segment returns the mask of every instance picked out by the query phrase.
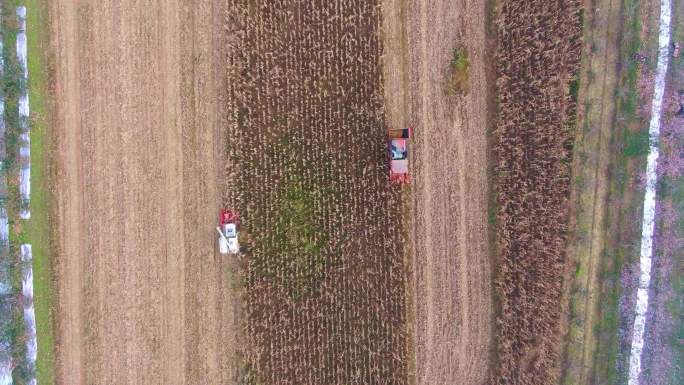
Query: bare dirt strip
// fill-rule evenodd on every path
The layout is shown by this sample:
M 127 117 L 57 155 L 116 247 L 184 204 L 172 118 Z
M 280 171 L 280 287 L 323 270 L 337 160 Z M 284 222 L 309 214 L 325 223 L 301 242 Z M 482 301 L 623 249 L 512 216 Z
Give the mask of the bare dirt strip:
M 223 96 L 222 56 L 223 6 L 216 2 L 197 3 L 187 0 L 125 1 L 113 2 L 61 0 L 50 2 L 55 56 L 54 88 L 57 114 L 52 123 L 56 131 L 58 174 L 55 183 L 58 247 L 56 266 L 58 343 L 57 348 L 57 375 L 59 384 L 225 384 L 233 378 L 234 347 L 234 299 L 227 273 L 229 261 L 216 253 L 214 228 L 220 201 L 224 166 L 221 132 Z
M 383 13 L 385 38 L 385 95 L 388 121 L 393 127 L 414 126 L 415 137 L 412 147 L 412 174 L 410 208 L 411 265 L 413 272 L 412 294 L 414 328 L 412 338 L 415 349 L 415 384 L 485 384 L 488 380 L 491 361 L 492 327 L 491 269 L 487 228 L 487 133 L 488 89 L 486 67 L 486 1 L 424 0 L 385 0 Z M 464 98 L 446 98 L 444 85 L 453 51 L 459 43 L 466 45 L 470 56 L 470 93 Z

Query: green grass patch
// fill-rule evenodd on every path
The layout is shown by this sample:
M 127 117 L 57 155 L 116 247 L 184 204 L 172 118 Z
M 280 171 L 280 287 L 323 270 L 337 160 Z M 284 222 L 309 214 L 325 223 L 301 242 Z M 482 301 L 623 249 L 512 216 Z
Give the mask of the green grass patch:
M 317 217 L 314 208 L 316 202 L 314 190 L 304 185 L 298 175 L 289 169 L 290 179 L 287 183 L 282 199 L 273 235 L 274 239 L 272 243 L 275 247 L 274 253 L 283 257 L 275 259 L 274 267 L 285 272 L 282 284 L 289 290 L 291 295 L 296 298 L 316 293 L 319 285 L 325 277 L 326 266 L 324 253 L 324 249 L 328 244 L 329 238 L 318 223 L 323 219 Z
M 451 96 L 458 95 L 464 95 L 468 93 L 469 89 L 469 71 L 470 63 L 468 53 L 465 47 L 460 46 L 454 49 L 452 59 L 449 68 L 450 72 L 447 80 L 446 93 Z
M 600 318 L 595 329 L 599 341 L 594 359 L 594 364 L 597 370 L 597 379 L 604 379 L 604 383 L 611 384 L 616 383 L 618 374 L 616 365 L 619 351 L 618 336 L 618 332 L 620 324 L 619 307 L 619 302 L 623 291 L 620 285 L 620 273 L 625 263 L 623 253 L 619 250 L 614 250 L 606 254 L 602 268 L 600 279 L 603 283 L 603 290 L 600 308 Z
M 55 382 L 54 367 L 54 335 L 52 313 L 53 303 L 50 230 L 52 221 L 50 204 L 47 155 L 49 150 L 47 129 L 48 113 L 47 99 L 49 91 L 47 58 L 50 35 L 47 1 L 43 0 L 26 0 L 29 80 L 29 97 L 31 108 L 31 155 L 32 159 L 31 178 L 32 187 L 31 196 L 31 219 L 24 227 L 28 240 L 32 245 L 33 257 L 34 289 L 38 351 L 36 366 L 37 380 L 39 384 L 51 384 Z
M 45 121 L 47 108 L 45 100 L 48 92 L 47 71 L 45 57 L 46 51 L 43 44 L 49 41 L 49 26 L 47 18 L 47 5 L 41 0 L 27 0 L 28 46 L 29 86 L 29 97 L 32 109 L 32 124 L 31 143 L 32 163 L 31 176 L 33 185 L 31 201 L 32 218 L 26 229 L 33 247 L 34 267 L 34 290 L 39 351 L 37 365 L 37 378 L 39 383 L 54 383 L 54 342 L 53 323 L 51 318 L 52 296 L 50 254 L 50 215 L 49 200 L 47 196 L 46 155 L 46 126 Z
M 570 81 L 569 88 L 570 94 L 573 100 L 577 102 L 579 91 L 580 85 L 580 81 L 579 77 L 575 77 L 574 79 Z
M 295 300 L 317 295 L 329 269 L 339 251 L 332 250 L 330 237 L 322 225 L 326 220 L 324 210 L 317 202 L 330 201 L 335 193 L 334 187 L 322 185 L 306 176 L 308 171 L 317 167 L 296 156 L 302 151 L 300 143 L 285 136 L 278 141 L 283 153 L 289 154 L 289 158 L 285 164 L 284 177 L 274 200 L 275 204 L 274 220 L 272 228 L 266 231 L 248 226 L 243 227 L 247 233 L 256 232 L 262 234 L 264 238 L 258 243 L 258 253 L 250 260 L 255 274 L 273 279 Z M 328 168 L 317 168 L 322 171 Z
M 487 222 L 490 230 L 496 228 L 497 220 L 497 215 L 500 208 L 494 192 L 494 185 L 495 177 L 492 175 L 490 175 L 488 182 L 491 187 L 490 187 L 488 199 L 487 212 Z M 493 174 L 493 171 L 490 171 L 490 174 Z
M 650 144 L 649 133 L 647 130 L 642 130 L 636 132 L 626 131 L 624 139 L 624 148 L 623 153 L 625 157 L 632 158 L 643 157 L 648 155 L 649 151 Z

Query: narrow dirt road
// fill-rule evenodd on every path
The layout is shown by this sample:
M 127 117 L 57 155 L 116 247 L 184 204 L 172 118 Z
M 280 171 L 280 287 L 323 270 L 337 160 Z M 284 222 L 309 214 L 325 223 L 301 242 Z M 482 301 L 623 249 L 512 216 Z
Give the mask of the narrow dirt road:
M 197 3 L 188 0 L 108 2 L 59 0 L 50 2 L 56 60 L 54 78 L 57 115 L 53 122 L 59 140 L 57 157 L 59 173 L 55 182 L 58 255 L 56 263 L 58 340 L 57 349 L 57 375 L 59 384 L 228 384 L 234 375 L 234 298 L 228 278 L 228 260 L 217 255 L 214 225 L 220 204 L 222 173 L 225 167 L 221 129 L 223 123 L 222 92 L 226 87 L 223 72 L 223 6 L 219 1 Z
M 583 48 L 583 66 L 591 70 L 580 72 L 580 88 L 578 98 L 578 127 L 584 127 L 576 133 L 574 169 L 575 180 L 582 180 L 573 186 L 573 212 L 570 217 L 575 223 L 576 234 L 572 237 L 568 247 L 568 255 L 574 257 L 574 265 L 567 274 L 567 293 L 563 303 L 573 302 L 573 319 L 563 320 L 563 335 L 570 334 L 565 346 L 562 374 L 565 383 L 587 384 L 593 381 L 592 374 L 595 364 L 595 353 L 597 345 L 597 328 L 601 295 L 601 271 L 602 257 L 606 252 L 607 227 L 608 213 L 613 210 L 608 208 L 608 200 L 611 181 L 610 168 L 615 152 L 611 150 L 615 127 L 615 95 L 618 77 L 620 30 L 622 2 L 615 0 L 598 0 L 586 9 L 585 44 Z
M 492 332 L 491 266 L 489 256 L 487 225 L 487 155 L 486 151 L 487 105 L 485 1 L 445 0 L 384 0 L 385 38 L 385 94 L 388 120 L 392 126 L 414 126 L 415 134 L 412 150 L 411 219 L 411 261 L 414 277 L 412 288 L 414 329 L 412 335 L 415 352 L 415 383 L 421 385 L 454 384 L 484 384 L 488 379 L 491 358 Z M 445 97 L 445 81 L 453 51 L 458 44 L 466 44 L 470 58 L 470 93 L 461 99 Z

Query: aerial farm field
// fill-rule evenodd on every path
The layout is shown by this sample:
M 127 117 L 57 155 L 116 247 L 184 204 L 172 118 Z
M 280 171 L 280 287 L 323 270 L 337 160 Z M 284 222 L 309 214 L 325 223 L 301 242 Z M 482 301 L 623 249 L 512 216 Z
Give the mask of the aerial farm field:
M 681 371 L 681 309 L 678 305 L 681 235 L 673 230 L 681 217 L 680 120 L 675 115 L 682 59 L 674 60 L 669 75 L 658 195 L 653 286 L 644 288 L 640 230 L 654 182 L 644 183 L 647 159 L 658 140 L 648 131 L 655 74 L 666 50 L 656 50 L 668 0 L 122 0 L 15 0 L 3 4 L 1 96 L 5 106 L 0 145 L 30 125 L 34 139 L 22 134 L 16 145 L 30 145 L 35 165 L 19 146 L 0 156 L 9 182 L 0 202 L 0 225 L 9 225 L 7 244 L 0 244 L 0 309 L 9 309 L 0 320 L 0 385 L 47 384 L 411 385 L 624 384 L 675 384 Z M 389 129 L 408 129 L 408 183 L 393 183 L 389 176 L 398 149 L 387 142 Z M 28 171 L 35 191 L 29 200 L 15 183 Z M 23 27 L 28 29 L 28 67 L 22 68 Z M 655 299 L 648 312 L 635 306 L 646 291 Z M 647 320 L 639 343 L 634 345 L 637 319 Z M 14 222 L 27 206 L 34 210 L 32 221 Z M 226 228 L 222 210 L 229 210 L 237 236 Z M 682 20 L 682 1 L 673 2 L 674 20 Z M 28 112 L 27 85 L 33 114 L 27 122 L 17 118 Z M 682 26 L 673 28 L 673 42 L 682 40 Z M 25 242 L 33 243 L 33 262 L 25 254 Z

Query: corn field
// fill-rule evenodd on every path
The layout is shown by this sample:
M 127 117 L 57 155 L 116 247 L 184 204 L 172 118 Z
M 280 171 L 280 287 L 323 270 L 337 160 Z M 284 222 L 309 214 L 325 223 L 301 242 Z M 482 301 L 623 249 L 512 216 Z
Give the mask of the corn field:
M 405 384 L 406 378 L 405 271 L 403 261 L 400 190 L 388 182 L 386 132 L 382 110 L 380 12 L 377 1 L 358 0 L 338 1 L 240 1 L 233 8 L 229 28 L 234 34 L 229 61 L 231 124 L 226 152 L 232 166 L 227 170 L 232 184 L 223 200 L 241 213 L 244 250 L 242 261 L 246 310 L 243 384 Z
M 576 0 L 545 0 L 517 1 L 507 0 L 501 2 L 498 28 L 497 73 L 498 114 L 494 137 L 498 211 L 497 215 L 498 265 L 499 270 L 495 284 L 500 303 L 497 325 L 497 348 L 498 360 L 494 382 L 500 384 L 557 384 L 560 343 L 561 301 L 566 260 L 565 248 L 568 229 L 568 209 L 571 179 L 572 146 L 574 137 L 575 103 L 569 89 L 570 82 L 576 77 L 580 56 L 580 3 Z

